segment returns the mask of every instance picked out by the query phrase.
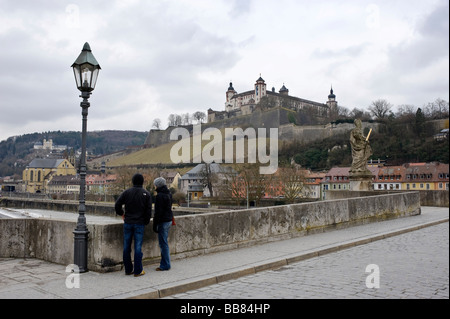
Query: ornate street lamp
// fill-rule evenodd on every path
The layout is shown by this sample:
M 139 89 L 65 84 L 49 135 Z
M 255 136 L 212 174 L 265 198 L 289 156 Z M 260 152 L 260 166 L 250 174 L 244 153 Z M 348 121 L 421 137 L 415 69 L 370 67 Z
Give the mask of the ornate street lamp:
M 77 87 L 81 92 L 80 96 L 84 100 L 79 104 L 82 108 L 82 149 L 80 163 L 80 180 L 79 213 L 76 227 L 74 231 L 74 264 L 78 266 L 80 274 L 88 271 L 87 265 L 88 239 L 89 232 L 87 228 L 85 215 L 86 209 L 85 203 L 86 173 L 86 147 L 87 121 L 88 109 L 90 105 L 88 101 L 92 91 L 94 90 L 100 68 L 100 66 L 93 55 L 89 45 L 86 41 L 83 47 L 82 51 L 76 60 L 72 65 L 73 70 Z

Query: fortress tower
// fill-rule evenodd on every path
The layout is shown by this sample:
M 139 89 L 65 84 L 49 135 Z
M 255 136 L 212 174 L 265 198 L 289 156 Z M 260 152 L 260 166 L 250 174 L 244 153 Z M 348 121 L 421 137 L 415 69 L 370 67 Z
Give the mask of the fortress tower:
M 333 90 L 331 86 L 330 93 L 328 96 L 328 101 L 326 103 L 330 109 L 330 110 L 334 110 L 337 106 L 337 103 L 335 93 L 334 95 Z

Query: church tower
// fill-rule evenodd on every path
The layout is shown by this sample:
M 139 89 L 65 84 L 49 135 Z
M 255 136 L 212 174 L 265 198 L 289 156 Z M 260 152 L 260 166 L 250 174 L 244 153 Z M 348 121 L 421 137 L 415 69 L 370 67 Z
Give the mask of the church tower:
M 330 111 L 335 109 L 337 107 L 337 103 L 335 94 L 333 92 L 332 85 L 331 87 L 330 94 L 328 96 L 328 101 L 326 103 L 329 108 Z
M 262 97 L 266 95 L 266 86 L 265 82 L 260 75 L 259 79 L 256 81 L 255 88 L 255 96 L 254 100 L 257 105 L 260 101 Z
M 237 93 L 234 89 L 232 85 L 232 82 L 230 82 L 229 87 L 226 93 L 226 97 L 225 108 L 226 111 L 230 111 L 235 107 L 232 103 L 231 100 L 233 96 Z

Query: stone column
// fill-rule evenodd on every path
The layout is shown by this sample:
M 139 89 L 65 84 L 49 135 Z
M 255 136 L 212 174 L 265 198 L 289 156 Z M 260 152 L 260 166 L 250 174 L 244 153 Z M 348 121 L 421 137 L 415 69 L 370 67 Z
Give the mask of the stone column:
M 368 172 L 363 172 L 355 174 L 350 173 L 349 177 L 350 183 L 350 190 L 353 191 L 369 191 L 373 190 L 372 183 L 372 177 L 373 177 L 370 171 L 366 171 Z

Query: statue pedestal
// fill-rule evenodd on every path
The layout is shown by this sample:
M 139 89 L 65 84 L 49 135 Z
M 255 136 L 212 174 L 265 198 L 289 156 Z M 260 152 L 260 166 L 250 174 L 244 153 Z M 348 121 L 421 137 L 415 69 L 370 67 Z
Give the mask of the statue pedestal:
M 367 173 L 368 172 L 354 173 L 350 173 L 349 177 L 350 183 L 350 190 L 353 191 L 371 191 L 373 190 L 372 183 L 372 179 L 373 177 L 370 171 Z

